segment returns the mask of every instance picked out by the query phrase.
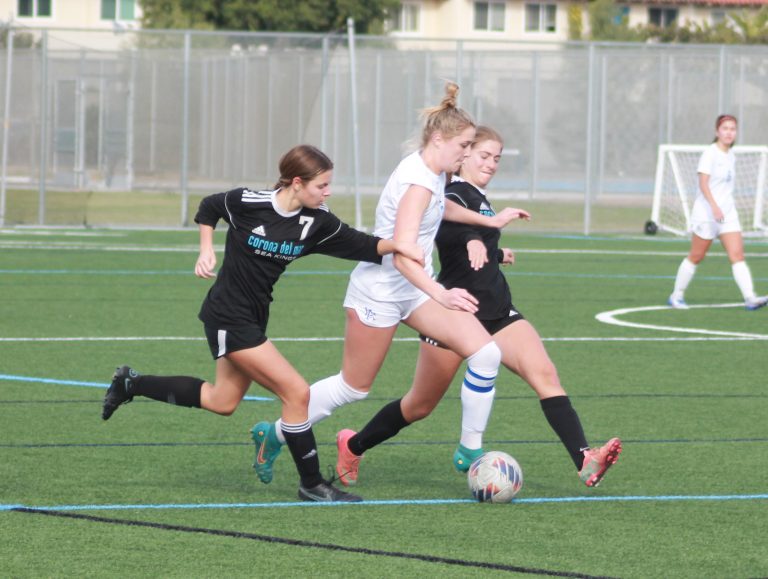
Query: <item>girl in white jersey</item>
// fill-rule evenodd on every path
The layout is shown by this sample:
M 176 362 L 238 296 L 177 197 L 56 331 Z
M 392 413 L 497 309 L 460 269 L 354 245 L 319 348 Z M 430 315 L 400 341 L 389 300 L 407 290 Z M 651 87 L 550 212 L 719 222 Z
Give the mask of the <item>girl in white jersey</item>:
M 755 293 L 751 273 L 745 261 L 740 221 L 733 197 L 735 174 L 735 156 L 732 150 L 737 134 L 737 119 L 731 115 L 720 115 L 715 122 L 716 135 L 714 142 L 705 150 L 700 159 L 697 170 L 699 177 L 699 189 L 691 214 L 692 241 L 689 254 L 679 266 L 673 291 L 667 302 L 674 309 L 687 309 L 684 293 L 694 276 L 697 266 L 704 258 L 715 238 L 719 238 L 731 262 L 733 276 L 742 294 L 746 310 L 756 310 L 768 305 L 768 296 L 757 297 Z
M 329 416 L 335 408 L 366 397 L 381 366 L 400 322 L 438 340 L 467 360 L 465 380 L 468 398 L 492 398 L 501 355 L 499 348 L 473 314 L 477 311 L 477 300 L 462 288 L 446 289 L 434 280 L 431 256 L 435 237 L 442 219 L 498 228 L 517 218 L 529 219 L 529 213 L 508 207 L 490 218 L 453 203 L 446 204 L 444 194 L 447 172 L 456 172 L 469 152 L 476 126 L 470 116 L 456 106 L 457 84 L 447 83 L 445 97 L 440 105 L 425 111 L 420 150 L 402 160 L 389 179 L 381 195 L 376 212 L 375 235 L 392 235 L 393 240 L 417 241 L 424 251 L 425 265 L 409 259 L 385 259 L 374 267 L 356 267 L 351 276 L 345 300 L 346 324 L 342 372 L 311 385 L 309 420 L 313 424 Z M 275 423 L 261 422 L 251 430 L 259 458 L 253 466 L 263 483 L 272 480 L 272 464 L 281 450 L 279 421 Z M 339 450 L 338 474 L 344 484 L 355 484 L 360 456 L 351 451 L 346 444 L 353 431 L 343 431 L 336 437 Z M 389 409 L 392 422 L 410 421 L 398 404 Z M 487 416 L 484 412 L 476 425 L 477 437 L 482 436 Z M 483 255 L 476 264 L 478 268 L 488 260 Z
M 622 452 L 620 438 L 613 438 L 601 447 L 590 448 L 577 413 L 559 380 L 558 373 L 534 327 L 513 304 L 510 288 L 500 266 L 515 262 L 512 249 L 499 247 L 500 230 L 449 222 L 443 222 L 435 240 L 441 265 L 438 281 L 447 287 L 465 287 L 479 300 L 479 310 L 475 315 L 502 351 L 502 364 L 528 383 L 540 399 L 541 408 L 547 421 L 560 439 L 571 458 L 583 483 L 590 487 L 597 486 Z M 415 376 L 410 390 L 399 400 L 387 403 L 360 431 L 348 440 L 348 447 L 366 452 L 378 444 L 395 436 L 406 426 L 427 417 L 436 407 L 450 386 L 462 362 L 461 357 L 430 337 L 422 335 Z M 478 126 L 469 157 L 464 162 L 460 174 L 446 188 L 447 203 L 461 205 L 474 211 L 492 215 L 494 211 L 485 191 L 495 174 L 502 155 L 503 141 L 499 133 L 490 127 Z M 481 412 L 491 413 L 493 399 L 484 399 L 485 409 L 476 402 L 467 408 L 464 398 L 468 390 L 462 385 L 462 410 L 472 419 L 470 436 L 478 445 L 469 449 L 460 443 L 453 456 L 454 467 L 460 472 L 468 471 L 472 462 L 484 453 L 475 429 Z M 389 422 L 391 405 L 398 405 L 409 422 Z M 480 251 L 492 258 L 480 269 L 472 267 L 473 256 Z

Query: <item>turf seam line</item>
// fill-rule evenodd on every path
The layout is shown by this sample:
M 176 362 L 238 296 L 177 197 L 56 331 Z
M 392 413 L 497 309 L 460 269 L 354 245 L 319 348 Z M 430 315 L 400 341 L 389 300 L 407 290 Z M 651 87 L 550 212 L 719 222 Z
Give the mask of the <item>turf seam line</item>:
M 200 447 L 223 446 L 253 446 L 252 442 L 235 441 L 207 442 L 194 441 L 190 442 L 175 442 L 170 441 L 164 442 L 64 443 L 8 443 L 0 444 L 0 448 L 17 449 L 48 448 L 103 448 L 126 447 L 148 448 L 159 447 Z M 708 444 L 763 443 L 768 442 L 768 438 L 756 437 L 743 437 L 739 438 L 717 439 L 652 439 L 648 440 L 630 439 L 622 439 L 625 444 Z M 455 441 L 387 441 L 382 443 L 382 446 L 450 446 L 455 445 Z M 558 445 L 563 444 L 558 440 L 497 440 L 488 440 L 488 445 L 531 445 L 535 444 L 548 445 Z M 318 442 L 318 446 L 336 446 L 336 442 Z
M 364 548 L 348 547 L 340 545 L 284 538 L 243 532 L 176 525 L 146 521 L 127 520 L 112 518 L 21 507 L 12 509 L 15 512 L 76 519 L 101 523 L 150 528 L 161 530 L 214 535 L 240 539 L 244 539 L 302 547 L 367 555 L 416 560 L 424 562 L 503 571 L 544 576 L 589 579 L 610 579 L 609 577 L 588 575 L 579 573 L 554 571 L 493 563 L 446 558 L 434 556 Z
M 104 443 L 36 443 L 0 444 L 0 448 L 95 448 L 132 447 L 150 448 L 155 447 L 198 447 L 221 446 L 252 446 L 251 442 L 230 441 L 226 442 L 148 442 Z M 768 438 L 754 438 L 712 439 L 670 439 L 636 440 L 627 439 L 624 443 L 641 444 L 703 444 L 722 443 L 726 444 L 743 443 L 761 443 L 768 442 Z M 388 446 L 433 446 L 456 445 L 453 441 L 388 441 L 381 444 Z M 560 441 L 544 440 L 491 440 L 488 444 L 514 444 L 518 445 L 529 444 L 560 445 Z M 324 443 L 320 441 L 319 446 L 336 446 L 335 442 Z

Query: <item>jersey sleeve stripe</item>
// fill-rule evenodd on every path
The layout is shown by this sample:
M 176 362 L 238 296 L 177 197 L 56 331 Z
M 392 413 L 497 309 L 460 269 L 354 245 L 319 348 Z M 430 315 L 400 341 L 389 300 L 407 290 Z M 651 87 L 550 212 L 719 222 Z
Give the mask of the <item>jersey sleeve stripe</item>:
M 341 221 L 336 230 L 331 234 L 319 241 L 318 244 L 319 245 L 338 234 L 341 229 L 342 225 Z
M 445 197 L 463 205 L 466 208 L 468 208 L 468 205 L 462 197 L 454 193 L 447 193 L 446 191 Z
M 229 217 L 229 222 L 231 226 L 235 229 L 237 229 L 237 227 L 234 220 L 234 217 L 228 206 L 228 199 L 229 195 L 227 194 L 224 198 L 224 202 L 225 208 Z

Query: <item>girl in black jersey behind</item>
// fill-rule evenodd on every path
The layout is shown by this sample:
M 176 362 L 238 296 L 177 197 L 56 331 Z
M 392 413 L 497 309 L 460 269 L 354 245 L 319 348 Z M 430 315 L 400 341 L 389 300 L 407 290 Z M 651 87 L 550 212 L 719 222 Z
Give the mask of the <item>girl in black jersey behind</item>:
M 309 501 L 361 501 L 360 497 L 341 491 L 322 479 L 314 434 L 308 419 L 309 385 L 266 336 L 273 286 L 290 262 L 302 256 L 318 253 L 349 259 L 380 263 L 382 255 L 397 251 L 414 260 L 423 261 L 423 251 L 415 244 L 385 240 L 351 229 L 330 212 L 323 203 L 331 193 L 332 161 L 318 149 L 308 145 L 298 145 L 280 159 L 280 179 L 273 191 L 257 191 L 241 188 L 208 196 L 201 201 L 195 220 L 199 225 L 201 250 L 194 269 L 198 278 L 217 278 L 203 303 L 199 314 L 216 364 L 216 383 L 185 376 L 143 376 L 128 366 L 118 367 L 105 396 L 102 417 L 106 421 L 120 405 L 131 401 L 134 396 L 143 396 L 175 405 L 202 408 L 221 415 L 232 415 L 253 381 L 278 395 L 282 403 L 283 433 L 300 475 L 299 498 Z M 214 272 L 216 259 L 213 243 L 214 228 L 221 218 L 228 223 L 224 261 L 217 276 Z
M 597 486 L 610 466 L 615 463 L 621 450 L 621 441 L 616 437 L 598 449 L 589 449 L 579 418 L 559 380 L 557 370 L 550 359 L 536 330 L 514 307 L 509 286 L 498 265 L 515 263 L 512 249 L 499 247 L 500 230 L 493 228 L 443 221 L 435 239 L 442 267 L 437 280 L 447 288 L 462 287 L 479 301 L 476 316 L 491 335 L 502 352 L 502 364 L 526 381 L 537 394 L 546 418 L 565 446 L 584 484 L 590 487 Z M 428 337 L 422 336 L 413 386 L 399 403 L 409 424 L 394 424 L 385 407 L 356 435 L 365 449 L 393 436 L 403 427 L 429 415 L 448 389 L 463 360 L 460 356 Z M 484 191 L 496 172 L 504 143 L 497 132 L 487 127 L 479 126 L 468 157 L 464 161 L 458 178 L 446 187 L 446 200 L 486 215 L 495 215 Z M 492 399 L 465 401 L 462 396 L 463 417 L 462 432 L 467 432 L 469 425 L 485 424 L 492 408 Z M 483 454 L 482 446 L 468 448 L 460 443 L 453 456 L 454 467 L 461 472 L 467 471 L 472 461 Z

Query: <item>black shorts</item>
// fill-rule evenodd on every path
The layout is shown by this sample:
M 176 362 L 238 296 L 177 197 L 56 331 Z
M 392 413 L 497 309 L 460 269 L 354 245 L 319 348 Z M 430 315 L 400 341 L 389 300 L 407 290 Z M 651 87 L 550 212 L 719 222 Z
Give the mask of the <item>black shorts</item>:
M 205 326 L 205 333 L 211 353 L 214 359 L 218 359 L 226 354 L 241 350 L 257 347 L 268 341 L 264 330 L 257 326 L 247 326 L 234 329 L 222 330 L 206 325 Z
M 488 333 L 492 336 L 500 331 L 504 328 L 519 320 L 525 319 L 523 315 L 512 306 L 508 316 L 491 320 L 479 320 Z M 422 334 L 419 334 L 420 340 L 428 344 L 445 349 L 449 349 L 445 345 L 436 340 Z

